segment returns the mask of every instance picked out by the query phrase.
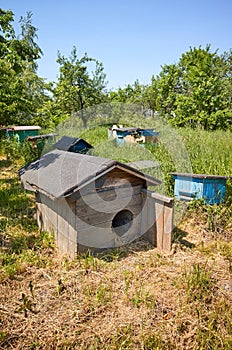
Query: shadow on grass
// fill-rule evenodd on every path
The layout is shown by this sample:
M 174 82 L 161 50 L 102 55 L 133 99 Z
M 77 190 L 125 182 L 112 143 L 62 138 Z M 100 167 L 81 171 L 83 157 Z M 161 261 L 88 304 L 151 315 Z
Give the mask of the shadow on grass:
M 10 178 L 6 179 L 0 180 L 0 187 L 1 185 L 0 193 L 0 209 L 2 218 L 7 218 L 10 223 L 14 225 L 21 224 L 26 224 L 27 221 L 31 223 L 35 220 L 33 219 L 34 205 L 34 201 L 29 197 L 24 189 L 23 189 L 21 184 L 17 178 Z
M 140 237 L 134 241 L 119 247 L 113 248 L 94 249 L 88 250 L 84 252 L 79 252 L 78 255 L 79 258 L 93 257 L 106 261 L 106 262 L 119 261 L 129 256 L 154 249 L 155 247 L 142 237 Z
M 143 252 L 150 251 L 157 248 L 150 243 L 142 236 L 134 241 L 117 248 L 110 248 L 91 250 L 87 250 L 87 252 L 79 253 L 79 258 L 95 257 L 102 260 L 107 261 L 105 262 L 119 261 L 129 256 Z M 188 233 L 178 228 L 174 228 L 172 235 L 172 244 L 177 243 L 181 246 L 192 249 L 197 245 L 189 241 L 184 238 L 188 235 Z M 157 250 L 158 254 L 162 255 L 162 251 Z
M 177 227 L 175 227 L 173 231 L 172 238 L 172 243 L 178 243 L 183 246 L 191 249 L 195 247 L 196 245 L 194 243 L 187 241 L 189 240 L 183 239 L 189 234 L 185 231 L 184 231 Z
M 12 165 L 12 161 L 9 159 L 1 159 L 0 162 L 0 169 L 7 168 L 8 168 Z
M 23 189 L 17 178 L 0 179 L 0 210 L 1 214 L 0 221 L 0 247 L 11 251 L 12 252 L 17 252 L 31 245 L 30 240 L 34 240 L 33 236 L 37 230 L 37 226 L 34 217 L 34 202 Z

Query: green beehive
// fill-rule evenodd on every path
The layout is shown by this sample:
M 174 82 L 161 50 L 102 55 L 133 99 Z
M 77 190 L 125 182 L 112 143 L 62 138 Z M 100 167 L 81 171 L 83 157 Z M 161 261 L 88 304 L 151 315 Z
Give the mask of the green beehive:
M 39 126 L 14 126 L 2 129 L 2 130 L 6 131 L 4 132 L 6 136 L 7 137 L 14 137 L 19 140 L 17 141 L 22 141 L 26 140 L 29 136 L 34 136 L 38 135 L 39 131 L 42 128 Z

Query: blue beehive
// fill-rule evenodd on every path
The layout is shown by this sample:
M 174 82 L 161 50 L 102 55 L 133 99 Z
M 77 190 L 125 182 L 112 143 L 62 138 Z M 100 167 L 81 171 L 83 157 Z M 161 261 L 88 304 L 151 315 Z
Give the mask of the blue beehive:
M 177 199 L 190 201 L 194 199 L 203 199 L 209 204 L 213 204 L 223 202 L 225 197 L 226 191 L 226 181 L 228 177 L 215 175 L 195 174 L 179 173 L 171 173 L 174 177 L 175 183 L 174 190 L 174 194 Z
M 117 127 L 115 124 L 113 127 L 108 129 L 108 134 L 109 138 L 114 138 L 118 144 L 131 143 L 157 143 L 158 141 L 159 132 L 157 132 L 153 129 L 145 129 L 130 127 Z
M 72 152 L 75 153 L 79 153 L 86 154 L 93 146 L 83 139 L 79 138 L 64 136 L 63 135 L 53 146 L 54 150 L 55 149 Z

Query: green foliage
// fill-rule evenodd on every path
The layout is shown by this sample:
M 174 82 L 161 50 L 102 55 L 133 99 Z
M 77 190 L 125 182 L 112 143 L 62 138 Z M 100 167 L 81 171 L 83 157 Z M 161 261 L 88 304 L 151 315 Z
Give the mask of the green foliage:
M 151 170 L 147 169 L 144 171 L 162 180 L 164 185 L 159 189 L 167 194 L 173 195 L 173 189 L 174 183 L 173 178 L 169 173 L 173 171 L 188 172 L 192 171 L 194 173 L 231 176 L 232 170 L 232 139 L 230 131 L 224 131 L 220 130 L 210 131 L 199 129 L 185 128 L 171 129 L 167 126 L 165 131 L 162 131 L 162 125 L 156 127 L 156 130 L 161 130 L 158 145 L 147 144 L 147 146 L 131 144 L 119 145 L 113 141 L 108 139 L 107 130 L 108 126 L 101 126 L 89 128 L 76 135 L 85 139 L 94 146 L 94 150 L 91 150 L 91 154 L 117 160 L 124 163 L 146 159 L 158 161 L 160 165 L 159 168 Z M 139 118 L 134 115 L 134 119 L 131 120 L 130 126 L 145 126 L 149 127 L 154 126 L 157 120 L 143 118 Z M 227 201 L 231 203 L 231 185 L 229 180 L 227 186 Z M 119 122 L 127 122 L 126 117 Z M 188 161 L 191 169 L 187 167 Z
M 138 83 L 138 81 L 131 85 L 127 85 L 124 89 L 120 88 L 116 91 L 110 93 L 109 97 L 111 101 L 127 103 L 137 103 L 145 113 L 158 113 L 170 121 L 172 125 L 179 126 L 189 126 L 193 128 L 198 127 L 209 130 L 222 129 L 231 129 L 232 111 L 231 95 L 232 89 L 232 52 L 227 52 L 220 56 L 216 52 L 212 52 L 209 44 L 204 50 L 201 46 L 198 48 L 192 48 L 181 56 L 178 63 L 164 65 L 157 77 L 152 76 L 151 82 L 148 86 L 144 86 Z
M 60 66 L 60 75 L 57 83 L 53 91 L 54 97 L 54 102 L 52 105 L 59 114 L 65 114 L 72 115 L 80 111 L 79 115 L 85 127 L 87 124 L 87 120 L 83 110 L 92 105 L 96 105 L 105 101 L 106 97 L 104 91 L 106 84 L 103 64 L 94 59 L 89 57 L 86 52 L 83 57 L 79 58 L 76 47 L 74 46 L 69 58 L 67 58 L 58 53 L 58 57 L 57 61 Z M 93 73 L 88 72 L 93 68 Z
M 231 168 L 232 160 L 232 135 L 230 131 L 226 131 L 218 130 L 213 132 L 199 129 L 194 130 L 190 128 L 178 128 L 178 133 L 182 138 L 190 158 L 191 164 L 193 169 L 193 173 L 206 174 L 211 174 L 226 175 L 230 176 L 232 172 L 232 166 Z
M 21 32 L 17 36 L 13 26 L 14 18 L 13 12 L 0 9 L 0 26 L 1 30 L 0 41 L 0 125 L 20 124 L 38 124 L 46 128 L 52 128 L 69 117 L 76 116 L 85 128 L 92 116 L 91 111 L 85 111 L 91 106 L 95 106 L 106 102 L 126 104 L 136 103 L 144 114 L 149 116 L 157 112 L 176 126 L 200 127 L 207 130 L 224 129 L 231 129 L 232 111 L 231 95 L 232 91 L 232 51 L 226 52 L 222 55 L 212 51 L 209 44 L 204 50 L 202 47 L 192 48 L 181 56 L 177 64 L 165 64 L 157 77 L 151 76 L 151 83 L 147 86 L 140 84 L 138 80 L 116 91 L 106 92 L 106 77 L 102 63 L 90 57 L 85 53 L 83 57 L 79 57 L 75 45 L 68 58 L 58 53 L 57 62 L 60 66 L 60 73 L 58 83 L 45 83 L 45 80 L 36 74 L 37 62 L 41 57 L 42 51 L 36 42 L 37 36 L 37 30 L 32 24 L 32 13 L 28 12 L 25 18 L 21 17 L 20 24 Z M 113 110 L 114 122 L 119 122 L 122 107 Z M 110 121 L 113 113 L 108 110 L 108 116 Z M 102 115 L 99 110 L 99 122 Z
M 36 43 L 37 35 L 37 30 L 32 24 L 32 14 L 29 12 L 25 18 L 21 17 L 20 22 L 21 33 L 17 37 L 13 26 L 14 14 L 10 11 L 5 11 L 0 9 L 0 26 L 2 34 L 0 36 L 0 102 L 0 125 L 9 125 L 13 124 L 20 125 L 27 124 L 31 125 L 35 122 L 34 118 L 45 101 L 47 101 L 49 98 L 46 92 L 49 88 L 49 84 L 45 84 L 45 81 L 36 74 L 37 64 L 37 60 L 42 56 L 42 51 Z
M 159 350 L 163 349 L 163 350 L 172 348 L 171 347 L 171 344 L 165 344 L 165 340 L 164 342 L 159 334 L 153 334 L 146 337 L 145 336 L 144 343 L 144 350 L 149 350 L 153 349 L 155 350 Z
M 20 142 L 14 138 L 13 137 L 9 139 L 1 139 L 1 144 L 0 153 L 6 155 L 8 159 L 12 161 L 16 161 L 20 160 L 24 163 L 28 163 L 32 161 L 38 157 L 38 151 L 37 149 L 32 147 L 31 143 L 26 141 L 22 142 Z
M 106 126 L 99 126 L 95 127 L 91 127 L 86 129 L 82 132 L 80 133 L 79 137 L 83 138 L 92 145 L 95 146 L 100 145 L 98 144 L 104 143 L 108 141 L 108 137 L 107 128 Z
M 124 103 L 131 103 L 129 104 L 137 103 L 141 104 L 143 99 L 143 93 L 145 89 L 145 86 L 141 85 L 137 79 L 133 84 L 129 84 L 124 88 L 120 88 L 116 91 L 111 91 L 109 94 L 109 98 L 111 102 Z
M 16 224 L 13 235 L 11 235 L 6 231 L 3 244 L 4 250 L 0 249 L 0 280 L 5 278 L 7 275 L 10 279 L 14 279 L 17 275 L 26 271 L 26 267 L 31 266 L 44 267 L 49 265 L 49 256 L 53 248 L 53 237 L 47 233 L 43 232 L 39 233 L 33 233 L 25 235 L 25 232 L 20 232 L 20 230 Z M 0 238 L 2 238 L 0 232 Z M 10 242 L 9 246 L 7 242 Z
M 199 48 L 192 48 L 181 56 L 178 64 L 168 65 L 164 66 L 160 74 L 157 78 L 157 110 L 163 115 L 170 120 L 173 125 L 182 126 L 189 126 L 193 127 L 200 126 L 205 129 L 229 129 L 232 116 L 230 98 L 231 87 L 229 88 L 228 80 L 231 79 L 231 69 L 225 69 L 229 62 L 215 52 L 211 53 L 209 44 L 205 49 Z
M 0 280 L 6 276 L 13 279 L 17 274 L 25 272 L 26 266 L 45 266 L 49 261 L 49 254 L 53 249 L 53 236 L 45 232 L 39 232 L 34 217 L 34 203 L 32 200 L 23 189 L 17 177 L 12 177 L 16 169 L 11 164 L 11 160 L 5 161 L 1 160 L 0 165 L 1 169 L 4 174 L 5 166 L 10 167 L 10 172 L 8 173 L 12 176 L 7 179 L 0 179 L 0 210 L 1 214 L 0 221 Z M 41 254 L 42 250 L 45 255 Z

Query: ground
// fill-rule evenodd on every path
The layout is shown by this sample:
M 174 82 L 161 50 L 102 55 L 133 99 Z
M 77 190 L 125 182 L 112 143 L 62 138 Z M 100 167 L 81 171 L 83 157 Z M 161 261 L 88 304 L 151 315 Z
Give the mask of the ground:
M 98 257 L 86 254 L 72 260 L 58 253 L 52 239 L 45 233 L 39 232 L 33 220 L 34 207 L 33 196 L 24 195 L 21 189 L 17 186 L 18 196 L 32 206 L 25 212 L 23 207 L 17 212 L 17 203 L 11 193 L 13 183 L 19 185 L 14 165 L 2 159 L 1 185 L 11 204 L 7 210 L 12 213 L 6 224 L 6 210 L 3 205 L 0 219 L 2 224 L 1 229 L 2 241 L 0 273 L 0 349 L 118 349 L 184 349 L 232 349 L 232 241 L 232 227 L 230 222 L 225 228 L 215 227 L 215 220 L 209 221 L 209 216 L 200 208 L 189 209 L 173 233 L 172 250 L 170 254 L 164 254 L 141 239 L 131 244 Z M 14 258 L 17 268 L 11 263 Z M 9 242 L 14 240 L 14 248 Z

